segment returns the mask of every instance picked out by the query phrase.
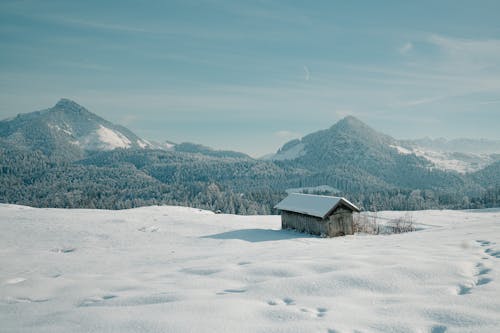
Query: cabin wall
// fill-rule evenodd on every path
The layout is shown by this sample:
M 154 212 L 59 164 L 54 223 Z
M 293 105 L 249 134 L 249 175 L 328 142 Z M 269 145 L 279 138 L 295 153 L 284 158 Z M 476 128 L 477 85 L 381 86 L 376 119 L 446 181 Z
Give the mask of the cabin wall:
M 354 233 L 353 220 L 353 216 L 351 211 L 342 208 L 336 210 L 333 214 L 329 216 L 328 221 L 328 236 L 333 237 L 347 235 L 351 235 Z
M 282 229 L 292 229 L 296 230 L 300 232 L 304 232 L 315 235 L 327 234 L 328 230 L 325 221 L 320 218 L 315 217 L 286 211 L 282 211 L 281 217 L 282 223 Z
M 324 219 L 319 218 L 294 212 L 282 211 L 281 215 L 282 229 L 291 229 L 315 235 L 324 235 L 328 237 L 333 237 L 353 234 L 353 219 L 351 211 L 343 209 L 338 209 L 330 216 Z

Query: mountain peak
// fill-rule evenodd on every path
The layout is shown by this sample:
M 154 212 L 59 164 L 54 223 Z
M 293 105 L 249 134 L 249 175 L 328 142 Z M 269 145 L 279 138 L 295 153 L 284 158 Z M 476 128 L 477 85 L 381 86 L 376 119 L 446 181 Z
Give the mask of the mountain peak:
M 54 108 L 59 110 L 77 112 L 86 111 L 86 109 L 82 106 L 75 102 L 69 99 L 65 98 L 61 98 L 55 105 Z
M 333 126 L 350 127 L 368 127 L 366 124 L 357 118 L 351 115 L 345 117 L 339 121 Z

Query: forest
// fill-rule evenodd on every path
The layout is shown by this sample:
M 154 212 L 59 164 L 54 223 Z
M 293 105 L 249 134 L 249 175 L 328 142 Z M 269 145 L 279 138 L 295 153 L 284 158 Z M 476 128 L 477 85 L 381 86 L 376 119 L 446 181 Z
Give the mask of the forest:
M 334 165 L 328 169 L 308 168 L 298 163 L 256 160 L 243 155 L 222 154 L 222 157 L 179 151 L 119 149 L 105 152 L 91 152 L 83 159 L 68 158 L 60 154 L 52 156 L 41 151 L 0 145 L 0 202 L 43 207 L 121 209 L 152 205 L 179 205 L 207 209 L 217 212 L 236 214 L 275 214 L 274 205 L 286 196 L 286 189 L 327 185 L 335 191 L 303 190 L 311 193 L 344 196 L 365 210 L 462 209 L 496 207 L 500 206 L 500 181 L 499 162 L 471 175 L 428 170 L 425 178 L 418 174 L 413 175 L 406 170 L 392 170 L 394 182 L 389 182 L 366 171 L 372 166 L 349 164 Z

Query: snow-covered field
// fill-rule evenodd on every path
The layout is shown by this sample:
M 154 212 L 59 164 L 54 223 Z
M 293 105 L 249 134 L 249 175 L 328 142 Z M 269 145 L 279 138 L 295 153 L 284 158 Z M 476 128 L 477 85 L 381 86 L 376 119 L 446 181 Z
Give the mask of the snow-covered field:
M 500 210 L 476 211 L 416 211 L 412 217 L 426 229 L 413 233 L 380 236 L 360 235 L 328 239 L 316 238 L 289 231 L 280 231 L 279 216 L 232 216 L 179 207 L 150 207 L 121 211 L 43 209 L 0 204 L 0 332 L 336 332 L 498 332 L 500 321 Z M 382 212 L 378 216 L 393 217 L 404 215 L 397 212 Z

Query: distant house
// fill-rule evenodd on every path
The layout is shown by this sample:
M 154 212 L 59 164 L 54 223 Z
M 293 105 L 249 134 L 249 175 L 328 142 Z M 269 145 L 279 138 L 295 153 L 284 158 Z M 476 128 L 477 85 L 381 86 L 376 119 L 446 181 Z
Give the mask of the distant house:
M 316 235 L 323 235 L 329 237 L 333 237 L 353 234 L 353 212 L 360 212 L 360 209 L 343 197 L 338 197 L 292 193 L 274 207 L 281 211 L 282 229 L 294 229 L 300 232 L 304 232 Z

